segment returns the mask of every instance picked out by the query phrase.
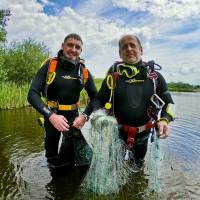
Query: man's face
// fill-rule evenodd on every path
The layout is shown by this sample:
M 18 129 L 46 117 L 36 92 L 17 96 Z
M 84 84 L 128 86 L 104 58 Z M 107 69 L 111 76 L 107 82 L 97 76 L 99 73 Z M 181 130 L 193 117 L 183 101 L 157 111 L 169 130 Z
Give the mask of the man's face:
M 119 51 L 120 58 L 125 62 L 129 64 L 134 64 L 140 61 L 141 59 L 142 54 L 142 50 L 135 37 L 133 36 L 126 36 L 122 39 Z
M 80 55 L 82 51 L 82 45 L 81 41 L 78 40 L 73 38 L 68 38 L 62 45 L 63 52 L 66 57 L 72 60 L 76 60 Z

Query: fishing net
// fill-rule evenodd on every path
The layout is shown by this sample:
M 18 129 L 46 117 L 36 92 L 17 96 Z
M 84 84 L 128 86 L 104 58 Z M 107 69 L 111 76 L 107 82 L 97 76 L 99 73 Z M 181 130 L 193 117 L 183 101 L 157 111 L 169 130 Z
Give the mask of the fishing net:
M 92 160 L 91 165 L 85 178 L 82 184 L 82 191 L 88 192 L 92 192 L 98 194 L 105 194 L 103 195 L 109 194 L 118 193 L 122 185 L 126 184 L 128 182 L 129 176 L 132 171 L 131 167 L 124 161 L 124 153 L 126 148 L 123 141 L 119 137 L 118 126 L 117 122 L 115 118 L 106 114 L 104 110 L 100 110 L 96 112 L 91 120 L 91 125 L 89 131 L 89 139 L 93 147 L 93 156 Z
M 148 177 L 149 181 L 148 187 L 146 191 L 145 195 L 150 196 L 151 196 L 151 199 L 160 199 L 161 191 L 161 180 L 160 182 L 161 176 L 161 172 L 163 161 L 163 153 L 162 149 L 160 145 L 160 140 L 158 136 L 158 134 L 154 128 L 154 130 L 152 134 L 152 140 L 150 145 L 149 158 L 146 164 L 147 166 L 149 178 Z

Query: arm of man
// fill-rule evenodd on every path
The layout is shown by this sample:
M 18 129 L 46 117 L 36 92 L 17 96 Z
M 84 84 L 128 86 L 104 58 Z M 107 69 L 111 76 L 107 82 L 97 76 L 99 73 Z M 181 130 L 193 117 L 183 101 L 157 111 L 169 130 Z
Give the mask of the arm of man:
M 162 139 L 168 138 L 170 131 L 168 124 L 172 121 L 174 120 L 174 103 L 170 93 L 168 90 L 167 84 L 165 80 L 161 74 L 158 74 L 158 85 L 159 85 L 157 93 L 165 103 L 164 107 L 162 109 L 161 114 L 161 118 L 158 120 L 157 125 L 159 132 L 161 140 Z
M 111 91 L 108 87 L 107 82 L 107 77 L 109 76 L 106 76 L 106 77 L 103 81 L 97 96 L 97 106 L 100 110 L 100 108 L 104 108 L 105 105 L 109 100 L 110 95 Z
M 27 98 L 29 103 L 40 113 L 46 117 L 49 118 L 53 113 L 47 106 L 41 98 L 41 94 L 43 93 L 44 94 L 45 87 L 46 83 L 46 78 L 49 64 L 45 64 L 39 69 L 36 75 L 31 84 L 28 94 L 28 98 Z
M 60 115 L 55 114 L 54 112 L 50 110 L 46 104 L 45 104 L 41 98 L 41 94 L 43 93 L 44 94 L 46 82 L 46 78 L 49 64 L 48 62 L 47 64 L 43 65 L 38 71 L 35 77 L 32 82 L 28 93 L 28 97 L 27 98 L 29 102 L 36 110 L 47 118 L 49 118 L 49 120 L 57 130 L 62 131 L 67 131 L 69 127 L 65 117 Z
M 107 83 L 107 79 L 108 75 L 112 73 L 113 71 L 113 66 L 111 66 L 108 71 L 106 78 L 103 81 L 100 89 L 97 95 L 97 90 L 92 77 L 90 73 L 89 72 L 89 77 L 88 81 L 85 86 L 85 88 L 90 98 L 90 101 L 88 105 L 86 106 L 85 111 L 84 111 L 82 116 L 80 115 L 75 121 L 75 125 L 78 119 L 79 121 L 79 119 L 83 121 L 81 124 L 81 122 L 77 122 L 81 125 L 78 127 L 82 127 L 84 124 L 85 123 L 83 119 L 80 118 L 85 118 L 86 121 L 86 117 L 84 115 L 88 116 L 90 115 L 92 111 L 97 110 L 103 108 L 104 108 L 105 104 L 106 103 L 110 100 L 109 99 L 111 91 L 108 87 Z M 77 128 L 77 125 L 76 126 Z
M 90 115 L 95 107 L 97 99 L 97 89 L 95 85 L 94 80 L 90 72 L 88 70 L 88 77 L 87 81 L 85 85 L 85 89 L 89 97 L 89 102 L 85 109 L 83 113 L 74 120 L 73 125 L 75 127 L 79 129 L 81 129 L 84 125 L 86 121 L 88 121 Z

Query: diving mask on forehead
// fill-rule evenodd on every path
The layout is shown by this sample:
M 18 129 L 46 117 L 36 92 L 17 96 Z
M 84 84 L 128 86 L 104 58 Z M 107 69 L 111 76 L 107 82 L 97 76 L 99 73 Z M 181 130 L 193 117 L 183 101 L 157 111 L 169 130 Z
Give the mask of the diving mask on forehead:
M 119 63 L 117 66 L 117 71 L 119 74 L 120 75 L 126 76 L 128 78 L 132 78 L 138 74 L 139 72 L 139 70 L 137 69 L 138 68 L 132 65 L 130 65 L 123 63 Z

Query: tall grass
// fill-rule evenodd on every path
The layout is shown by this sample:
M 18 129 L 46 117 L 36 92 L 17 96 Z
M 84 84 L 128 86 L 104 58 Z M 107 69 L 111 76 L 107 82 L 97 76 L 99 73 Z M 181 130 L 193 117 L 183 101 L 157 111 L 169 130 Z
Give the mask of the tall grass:
M 21 108 L 27 105 L 28 105 L 27 98 L 27 93 L 29 86 L 30 85 L 26 84 L 22 86 L 18 86 L 14 83 L 6 82 L 0 84 L 0 109 L 8 109 L 17 108 Z
M 27 95 L 29 87 L 29 84 L 26 84 L 22 86 L 18 86 L 14 83 L 9 82 L 5 82 L 0 84 L 0 109 L 7 109 L 20 108 L 24 107 L 28 105 L 27 99 Z M 81 91 L 80 100 L 81 105 L 86 105 L 89 99 L 85 90 Z M 101 79 L 95 79 L 95 83 L 97 87 L 97 89 L 99 89 L 101 84 Z

